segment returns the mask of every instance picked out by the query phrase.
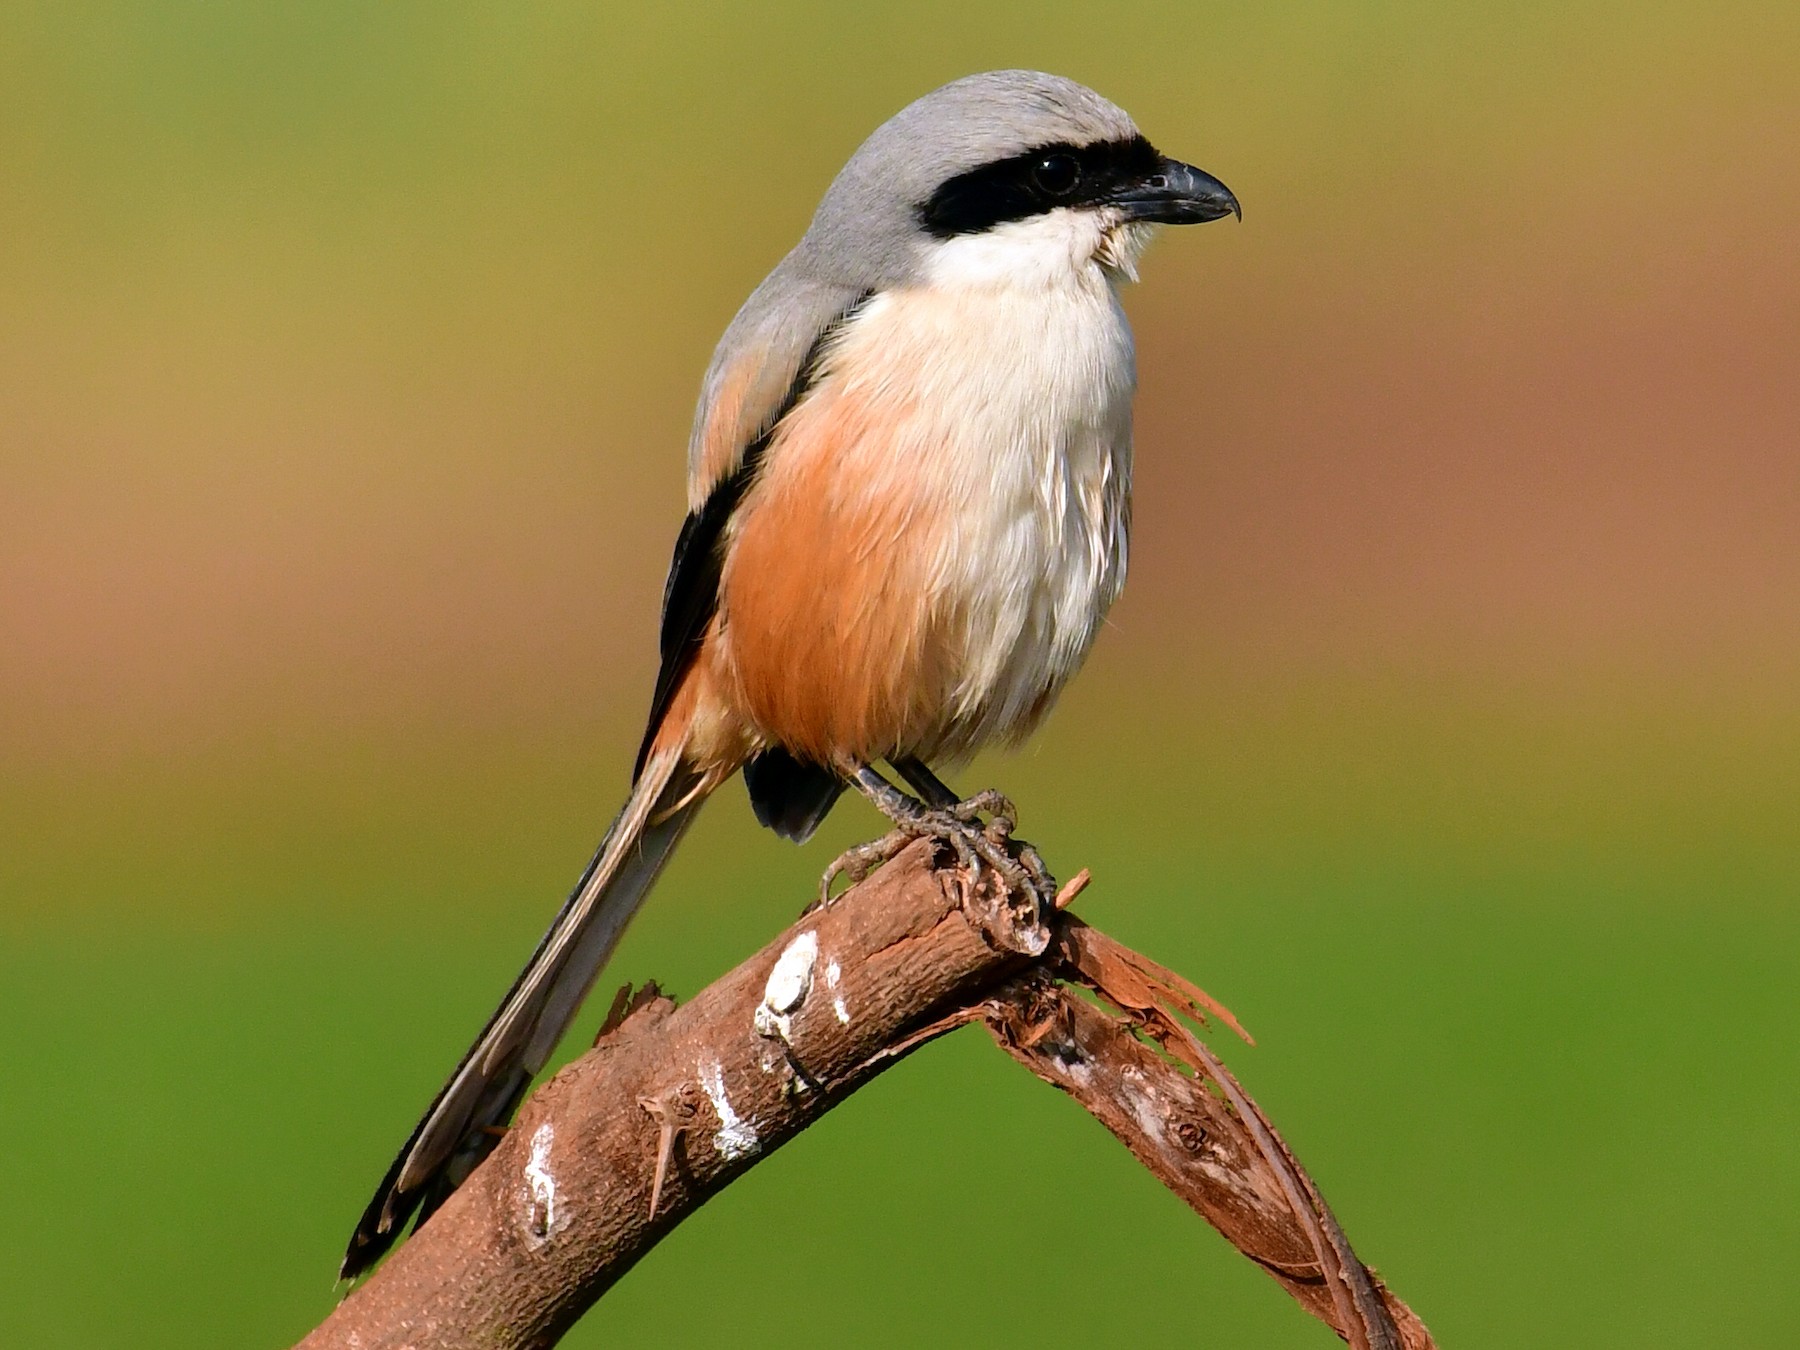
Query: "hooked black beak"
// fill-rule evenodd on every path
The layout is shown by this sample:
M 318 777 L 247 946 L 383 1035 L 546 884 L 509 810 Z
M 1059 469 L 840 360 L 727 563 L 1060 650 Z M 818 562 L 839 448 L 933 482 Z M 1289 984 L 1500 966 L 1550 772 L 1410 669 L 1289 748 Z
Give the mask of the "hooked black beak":
M 1172 159 L 1164 159 L 1154 171 L 1121 188 L 1111 199 L 1111 204 L 1123 208 L 1129 220 L 1169 224 L 1203 223 L 1234 214 L 1241 220 L 1241 208 L 1235 196 L 1223 183 L 1198 168 Z

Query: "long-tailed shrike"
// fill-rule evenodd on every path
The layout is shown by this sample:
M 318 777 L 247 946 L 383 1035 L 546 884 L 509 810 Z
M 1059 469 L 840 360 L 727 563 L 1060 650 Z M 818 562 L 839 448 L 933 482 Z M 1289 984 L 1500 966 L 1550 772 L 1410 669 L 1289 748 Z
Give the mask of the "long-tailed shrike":
M 1122 110 L 1082 85 L 1038 72 L 1004 71 L 963 78 L 919 99 L 876 129 L 832 182 L 803 238 L 756 289 L 725 332 L 705 376 L 689 449 L 688 509 L 666 584 L 658 681 L 629 799 L 517 981 L 402 1149 L 354 1232 L 341 1272 L 351 1278 L 378 1260 L 416 1209 L 427 1216 L 485 1155 L 568 1025 L 648 889 L 708 794 L 741 769 L 758 819 L 785 837 L 806 840 L 847 785 L 857 788 L 905 831 L 947 836 L 963 856 L 1018 876 L 1019 867 L 930 771 L 991 744 L 1021 741 L 1041 720 L 1085 657 L 1125 578 L 1135 351 L 1117 292 L 1156 225 L 1211 221 L 1239 209 L 1219 180 L 1157 152 Z M 872 767 L 885 759 L 921 796 L 905 796 Z

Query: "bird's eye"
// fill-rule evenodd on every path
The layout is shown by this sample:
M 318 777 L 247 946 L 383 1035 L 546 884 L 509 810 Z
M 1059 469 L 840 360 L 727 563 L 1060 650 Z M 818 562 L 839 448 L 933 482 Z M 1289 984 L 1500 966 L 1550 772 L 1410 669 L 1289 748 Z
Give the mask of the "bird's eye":
M 1032 166 L 1032 178 L 1035 185 L 1044 192 L 1055 197 L 1065 196 L 1074 190 L 1080 179 L 1080 166 L 1074 157 L 1067 154 L 1058 153 L 1041 156 Z

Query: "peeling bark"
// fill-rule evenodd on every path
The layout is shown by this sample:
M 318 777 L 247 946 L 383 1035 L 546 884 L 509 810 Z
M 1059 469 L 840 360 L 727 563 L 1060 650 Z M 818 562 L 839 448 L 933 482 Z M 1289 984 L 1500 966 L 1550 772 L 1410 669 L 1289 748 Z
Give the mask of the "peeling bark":
M 653 990 L 616 1002 L 594 1047 L 532 1096 L 502 1143 L 439 1211 L 300 1344 L 307 1350 L 549 1346 L 686 1215 L 871 1078 L 944 1030 L 980 1019 L 1009 1053 L 1092 1111 L 1153 1172 L 1339 1334 L 1359 1348 L 1424 1350 L 1432 1344 L 1419 1321 L 1358 1263 L 1317 1191 L 1255 1106 L 1180 1016 L 1231 1017 L 1196 988 L 1062 912 L 1041 917 L 940 862 L 922 842 L 824 909 L 807 915 L 754 957 L 679 1008 Z M 1071 994 L 1062 979 L 1085 985 L 1120 1010 L 1116 1017 Z
M 1231 1015 L 1192 985 L 1072 917 L 1064 916 L 1048 968 L 1030 969 L 987 1002 L 985 1021 L 997 1044 L 1039 1077 L 1068 1093 L 1120 1140 L 1146 1168 L 1357 1350 L 1426 1350 L 1434 1344 L 1420 1320 L 1359 1261 L 1315 1185 L 1235 1078 L 1177 1014 L 1198 1017 L 1201 1007 L 1236 1027 Z M 1051 971 L 1086 987 L 1119 1010 L 1117 1017 L 1077 996 Z

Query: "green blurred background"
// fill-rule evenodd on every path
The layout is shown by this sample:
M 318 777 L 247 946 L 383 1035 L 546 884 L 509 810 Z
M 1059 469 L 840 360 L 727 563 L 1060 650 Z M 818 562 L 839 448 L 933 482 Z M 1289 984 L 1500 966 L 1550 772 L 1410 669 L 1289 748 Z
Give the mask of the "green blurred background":
M 801 230 L 829 176 L 873 125 L 919 92 L 972 69 L 1028 64 L 1080 77 L 1130 108 L 1154 140 L 1230 182 L 1247 218 L 1164 239 L 1131 298 L 1142 358 L 1134 580 L 1086 675 L 1030 751 L 958 778 L 1007 785 L 1054 866 L 1096 872 L 1082 911 L 1230 1002 L 1261 1043 L 1222 1048 L 1316 1174 L 1357 1244 L 1452 1347 L 1793 1345 L 1800 1251 L 1800 696 L 1800 6 L 1769 4 L 789 5 L 115 3 L 0 6 L 0 1227 L 0 1339 L 15 1346 L 253 1346 L 290 1342 L 328 1310 L 342 1240 L 394 1148 L 510 978 L 620 799 L 651 677 L 661 575 L 682 509 L 683 439 L 700 368 L 734 307 Z M 569 1344 L 1066 1345 L 1144 1341 L 1304 1347 L 1332 1342 L 1075 1109 L 965 1032 L 913 1059 L 704 1210 L 590 1315 Z M 877 824 L 853 803 L 803 852 L 755 830 L 735 786 L 708 813 L 609 974 L 695 991 L 790 920 L 827 857 Z

